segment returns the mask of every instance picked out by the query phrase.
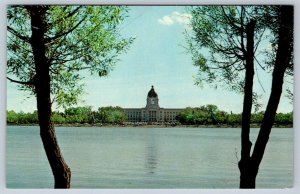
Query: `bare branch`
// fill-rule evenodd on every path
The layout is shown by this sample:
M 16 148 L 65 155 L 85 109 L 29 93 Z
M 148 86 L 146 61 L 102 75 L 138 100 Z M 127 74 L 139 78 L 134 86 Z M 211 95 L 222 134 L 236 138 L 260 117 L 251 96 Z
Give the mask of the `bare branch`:
M 8 77 L 7 78 L 8 80 L 14 83 L 16 83 L 26 85 L 34 85 L 34 82 L 32 80 L 28 81 L 20 81 L 12 79 Z
M 255 56 L 254 57 L 255 60 L 262 69 L 265 70 L 265 69 L 259 62 Z
M 259 78 L 258 72 L 260 71 L 257 71 L 257 67 L 256 66 L 256 70 L 257 74 L 256 72 L 257 79 L 263 91 L 265 92 L 265 90 Z
M 260 36 L 259 37 L 259 38 L 255 45 L 254 53 L 256 53 L 257 49 L 258 49 L 259 43 L 260 43 L 265 31 L 265 29 L 264 29 Z

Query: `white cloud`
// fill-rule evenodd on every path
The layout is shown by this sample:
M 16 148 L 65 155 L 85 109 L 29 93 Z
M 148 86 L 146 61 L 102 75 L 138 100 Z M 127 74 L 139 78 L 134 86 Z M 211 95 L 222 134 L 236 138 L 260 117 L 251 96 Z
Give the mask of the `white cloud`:
M 174 20 L 169 16 L 164 16 L 163 18 L 158 20 L 159 23 L 163 25 L 169 25 L 167 26 L 174 24 Z
M 171 15 L 167 15 L 162 17 L 163 18 L 158 19 L 158 21 L 160 24 L 169 26 L 174 24 L 176 23 L 182 25 L 189 25 L 192 17 L 191 14 L 185 13 L 181 13 L 174 11 Z

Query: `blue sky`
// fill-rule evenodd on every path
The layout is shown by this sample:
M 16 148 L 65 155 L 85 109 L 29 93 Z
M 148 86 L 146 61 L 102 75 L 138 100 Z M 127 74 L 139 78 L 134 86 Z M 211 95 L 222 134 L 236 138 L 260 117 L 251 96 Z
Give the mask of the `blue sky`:
M 131 8 L 128 17 L 121 27 L 123 36 L 132 36 L 136 38 L 130 49 L 127 53 L 120 56 L 121 61 L 116 66 L 109 76 L 100 78 L 98 77 L 87 77 L 83 80 L 86 85 L 85 89 L 85 93 L 81 98 L 80 106 L 89 105 L 96 109 L 102 106 L 120 106 L 126 108 L 140 108 L 146 106 L 146 101 L 147 93 L 153 84 L 158 94 L 160 106 L 164 108 L 183 108 L 189 106 L 195 107 L 210 104 L 215 104 L 222 110 L 240 113 L 242 110 L 242 103 L 243 96 L 226 90 L 220 87 L 216 90 L 209 85 L 205 85 L 201 87 L 194 85 L 194 77 L 197 73 L 197 68 L 192 65 L 191 57 L 184 48 L 185 44 L 184 34 L 183 33 L 185 29 L 189 31 L 188 23 L 190 16 L 182 6 L 135 6 Z M 36 110 L 35 98 L 29 96 L 29 93 L 17 90 L 17 85 L 7 82 L 7 110 L 26 111 L 24 112 Z M 257 82 L 257 78 L 255 75 L 255 88 L 261 96 L 260 102 L 264 105 L 261 110 L 265 108 L 269 95 L 271 83 L 271 75 L 259 70 L 258 74 L 265 90 L 264 93 Z M 294 110 L 284 93 L 282 97 L 278 111 L 281 112 L 288 112 Z

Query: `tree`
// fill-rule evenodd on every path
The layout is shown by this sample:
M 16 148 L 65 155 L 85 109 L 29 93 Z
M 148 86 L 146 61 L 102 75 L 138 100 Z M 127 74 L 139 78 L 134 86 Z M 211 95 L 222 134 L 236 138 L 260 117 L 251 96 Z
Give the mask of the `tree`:
M 264 69 L 259 62 L 255 55 L 264 32 L 267 28 L 266 23 L 265 11 L 269 10 L 262 7 L 252 6 L 201 6 L 191 9 L 192 17 L 192 26 L 194 34 L 191 38 L 188 36 L 187 40 L 189 45 L 188 49 L 192 53 L 192 57 L 195 65 L 199 67 L 199 75 L 197 83 L 204 81 L 211 83 L 218 83 L 225 82 L 225 86 L 230 89 L 244 93 L 241 138 L 241 159 L 239 163 L 239 167 L 241 175 L 240 180 L 240 188 L 255 188 L 255 180 L 261 158 L 262 159 L 264 147 L 267 141 L 268 132 L 271 128 L 273 123 L 280 97 L 282 84 L 282 77 L 285 73 L 285 69 L 276 67 L 276 61 L 274 66 L 273 81 L 278 79 L 278 85 L 277 89 L 272 83 L 272 91 L 267 110 L 263 120 L 261 129 L 257 141 L 253 152 L 253 156 L 250 155 L 252 144 L 249 139 L 251 115 L 253 102 L 257 99 L 257 95 L 253 91 L 253 82 L 255 62 Z M 204 58 L 203 52 L 209 53 Z M 277 25 L 272 25 L 275 30 Z M 252 160 L 254 156 L 258 159 Z M 292 52 L 291 48 L 286 49 Z M 290 52 L 288 59 L 291 59 Z M 289 61 L 286 66 L 290 66 Z M 245 76 L 241 75 L 245 72 Z M 275 5 L 274 10 L 277 10 Z M 275 34 L 277 32 L 271 31 Z
M 255 188 L 255 181 L 259 168 L 259 166 L 263 158 L 264 153 L 274 121 L 276 114 L 282 91 L 282 86 L 284 82 L 284 77 L 286 70 L 292 66 L 293 52 L 293 44 L 294 14 L 294 10 L 293 6 L 279 6 L 278 19 L 278 26 L 276 38 L 277 38 L 277 48 L 275 61 L 274 66 L 271 92 L 265 113 L 263 118 L 258 136 L 251 156 L 247 164 L 240 164 L 242 168 L 249 169 L 244 173 L 249 173 L 246 178 L 246 186 L 251 188 Z
M 111 106 L 107 107 L 102 107 L 98 109 L 96 116 L 96 120 L 102 121 L 100 122 L 102 123 L 116 123 L 121 124 L 126 121 L 127 118 L 125 112 L 123 111 L 125 110 L 120 107 L 114 107 Z
M 227 120 L 228 124 L 234 126 L 241 125 L 241 119 L 242 121 L 241 114 L 230 114 L 229 116 L 228 114 L 228 118 Z
M 262 112 L 261 110 L 260 112 L 252 114 L 251 119 L 251 123 L 260 124 L 262 121 L 264 114 L 263 110 Z
M 193 17 L 192 22 L 193 30 L 195 34 L 190 40 L 188 38 L 189 48 L 192 53 L 194 61 L 194 65 L 198 66 L 202 74 L 198 77 L 200 81 L 206 81 L 210 83 L 221 83 L 214 81 L 218 80 L 223 81 L 233 90 L 244 93 L 244 97 L 242 117 L 242 128 L 241 133 L 242 141 L 242 148 L 241 152 L 242 158 L 245 158 L 249 148 L 249 142 L 244 140 L 249 138 L 251 114 L 253 99 L 253 87 L 254 67 L 255 51 L 257 48 L 264 31 L 257 27 L 257 22 L 253 17 L 254 10 L 252 7 L 236 6 L 201 6 L 191 10 Z M 208 49 L 209 55 L 206 59 L 199 50 L 204 48 Z M 257 38 L 257 45 L 254 44 L 254 39 Z M 255 32 L 260 35 L 259 36 L 255 36 Z M 245 76 L 241 75 L 245 72 Z
M 66 119 L 65 119 L 61 113 L 54 111 L 52 115 L 52 120 L 54 124 L 64 124 Z
M 11 110 L 12 111 L 8 111 L 6 112 L 7 116 L 7 123 L 18 123 L 19 117 L 19 116 L 15 111 Z
M 258 43 L 264 31 L 257 27 L 257 22 L 253 17 L 254 8 L 249 7 L 247 8 L 243 6 L 201 6 L 192 10 L 193 19 L 192 24 L 195 34 L 191 42 L 189 47 L 192 52 L 195 63 L 194 64 L 200 68 L 201 73 L 204 73 L 204 78 L 200 76 L 200 81 L 204 80 L 210 83 L 214 82 L 219 79 L 224 81 L 233 90 L 244 93 L 242 120 L 241 140 L 242 144 L 241 155 L 242 160 L 247 159 L 247 152 L 251 150 L 250 141 L 244 141 L 249 139 L 251 114 L 253 99 L 253 87 L 254 67 L 255 51 L 257 48 L 258 44 L 254 45 L 254 39 L 256 38 Z M 209 50 L 210 55 L 206 58 L 199 52 L 199 48 L 203 50 L 204 47 Z M 255 33 L 260 35 L 255 37 Z M 240 73 L 245 73 L 245 76 L 244 76 Z M 243 180 L 241 176 L 241 182 Z
M 24 6 L 9 6 L 7 10 L 7 48 L 8 52 L 7 57 L 7 79 L 12 82 L 20 84 L 20 89 L 29 91 L 36 97 L 41 139 L 54 176 L 54 188 L 70 188 L 71 173 L 70 169 L 64 160 L 56 138 L 55 131 L 52 120 L 52 103 L 55 102 L 59 105 L 71 105 L 77 103 L 78 98 L 83 90 L 83 85 L 78 82 L 83 78 L 79 71 L 84 71 L 101 76 L 107 75 L 112 69 L 114 65 L 118 60 L 118 55 L 127 50 L 133 39 L 127 39 L 121 38 L 118 30 L 118 26 L 123 19 L 127 8 L 122 6 L 71 6 L 28 5 Z
M 92 109 L 90 106 L 85 106 L 87 107 L 72 107 L 65 110 L 65 114 L 68 122 L 73 123 L 89 123 L 93 122 Z
M 289 112 L 291 113 L 285 113 L 287 114 L 281 113 L 276 114 L 275 121 L 276 124 L 283 125 L 288 125 L 292 124 L 293 120 L 293 112 Z
M 200 125 L 209 124 L 214 124 L 223 123 L 227 122 L 227 113 L 223 111 L 218 110 L 218 107 L 215 105 L 205 105 L 207 106 L 203 106 L 194 108 L 188 107 L 183 110 L 176 116 L 176 120 L 183 124 L 196 124 Z

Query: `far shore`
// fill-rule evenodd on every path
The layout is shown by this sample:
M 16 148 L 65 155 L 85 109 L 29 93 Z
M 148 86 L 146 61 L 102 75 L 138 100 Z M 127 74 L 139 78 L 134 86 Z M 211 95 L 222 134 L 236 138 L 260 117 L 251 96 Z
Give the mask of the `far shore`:
M 133 127 L 146 128 L 173 128 L 171 127 L 178 128 L 241 128 L 241 125 L 226 125 L 222 124 L 218 125 L 196 125 L 170 124 L 162 124 L 164 123 L 158 124 L 109 124 L 102 124 L 98 123 L 94 124 L 84 123 L 75 123 L 69 124 L 71 123 L 67 124 L 55 124 L 55 127 L 98 127 L 117 128 Z M 7 123 L 8 126 L 37 126 L 39 125 L 35 123 L 21 124 L 11 123 Z M 275 124 L 274 123 L 273 128 L 293 128 L 293 124 L 287 125 L 279 125 Z M 260 128 L 260 125 L 256 124 L 251 124 L 251 128 Z

